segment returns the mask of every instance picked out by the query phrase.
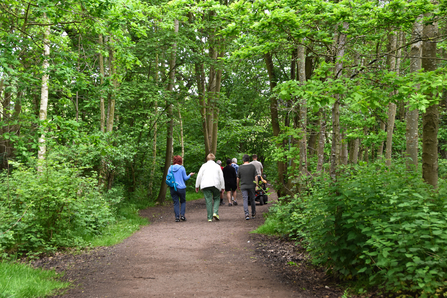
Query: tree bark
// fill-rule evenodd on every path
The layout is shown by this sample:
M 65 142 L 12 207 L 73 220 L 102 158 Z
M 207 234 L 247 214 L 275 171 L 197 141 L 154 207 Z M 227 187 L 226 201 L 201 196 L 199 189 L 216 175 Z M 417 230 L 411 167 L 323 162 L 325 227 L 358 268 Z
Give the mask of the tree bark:
M 50 44 L 49 38 L 50 36 L 50 26 L 46 26 L 44 29 L 44 37 L 43 41 L 44 53 L 44 58 L 42 70 L 41 93 L 41 97 L 39 115 L 39 119 L 42 124 L 47 118 L 48 100 L 49 86 L 48 88 L 49 80 L 49 75 L 48 70 L 49 66 Z M 42 133 L 38 140 L 39 143 L 38 158 L 39 161 L 44 161 L 46 152 L 46 147 L 45 132 Z M 38 171 L 42 171 L 42 167 L 40 164 L 38 167 Z M 47 20 L 46 12 L 44 14 L 44 19 Z M 44 131 L 45 129 L 43 126 L 42 128 Z
M 396 104 L 390 102 L 388 107 L 387 134 L 386 145 L 385 158 L 385 162 L 388 167 L 392 166 L 391 165 L 392 145 L 393 134 L 395 120 L 396 110 Z M 389 46 L 391 54 L 389 57 L 389 67 L 391 72 L 396 71 L 396 58 L 397 38 L 395 34 L 392 32 L 389 36 Z M 392 95 L 395 93 L 391 94 Z
M 303 97 L 300 102 L 299 119 L 300 136 L 299 143 L 300 156 L 299 165 L 299 170 L 302 175 L 307 175 L 307 102 L 305 97 Z M 298 74 L 299 80 L 301 85 L 305 84 L 306 80 L 306 50 L 304 45 L 300 45 L 297 52 Z
M 337 175 L 336 171 L 340 163 L 341 140 L 340 131 L 340 120 L 339 122 L 340 112 L 339 110 L 340 106 L 340 95 L 335 93 L 335 101 L 332 110 L 332 134 L 333 132 L 331 151 L 331 166 L 330 173 L 332 181 L 336 181 Z M 341 77 L 342 73 L 343 66 L 342 61 L 345 51 L 346 38 L 346 34 L 339 32 L 337 35 L 337 39 L 335 43 L 336 46 L 335 51 L 335 59 L 334 78 L 337 79 Z M 343 30 L 347 30 L 349 27 L 349 23 L 343 22 Z
M 172 160 L 173 140 L 173 129 L 174 123 L 173 119 L 172 104 L 169 104 L 167 110 L 168 123 L 167 130 L 167 138 L 165 160 L 164 170 L 160 188 L 159 194 L 157 199 L 158 203 L 163 204 L 166 198 L 167 186 L 165 182 L 167 173 L 169 169 Z M 177 42 L 174 42 L 170 60 L 170 66 L 169 81 L 167 87 L 167 91 L 172 92 L 174 87 L 175 74 L 176 58 Z M 174 32 L 177 36 L 179 28 L 179 21 L 175 19 L 174 24 Z
M 156 164 L 157 152 L 157 124 L 158 106 L 157 101 L 155 101 L 154 106 L 154 133 L 152 141 L 153 142 L 152 149 L 153 152 L 152 157 L 152 164 L 150 177 L 149 190 L 148 194 L 149 200 L 152 196 L 152 192 L 155 173 Z M 159 78 L 159 61 L 158 54 L 156 54 L 155 63 L 155 83 L 158 84 Z
M 432 105 L 426 109 L 426 111 L 423 115 L 423 134 L 422 157 L 422 169 L 424 181 L 436 188 L 438 184 L 438 140 L 437 138 L 439 126 L 439 116 L 438 105 Z M 437 69 L 436 58 L 437 43 L 433 41 L 438 37 L 438 23 L 432 23 L 430 24 L 425 24 L 423 28 L 423 36 L 425 40 L 422 45 L 422 61 L 421 65 L 424 71 L 433 71 Z
M 417 170 L 418 162 L 418 129 L 419 111 L 416 109 L 411 111 L 409 110 L 406 117 L 406 157 L 406 162 L 408 170 Z M 422 41 L 417 42 L 412 44 L 410 50 L 410 72 L 418 72 L 421 68 L 421 63 Z M 412 38 L 414 40 L 419 40 L 422 36 L 422 32 L 423 28 L 421 20 L 421 16 L 415 23 L 413 27 Z
M 101 115 L 100 122 L 100 126 L 101 132 L 105 133 L 105 107 L 103 91 L 101 90 L 100 93 L 100 111 Z M 100 51 L 99 56 L 99 61 L 100 79 L 101 89 L 103 88 L 105 74 L 104 67 L 104 58 L 101 51 Z M 102 51 L 103 49 L 103 43 L 104 45 L 102 33 L 99 36 L 99 44 Z
M 278 113 L 278 102 L 276 97 L 272 96 L 270 98 L 270 107 L 271 119 L 273 134 L 276 138 L 280 133 L 280 129 Z M 265 61 L 270 83 L 270 90 L 273 94 L 273 89 L 277 86 L 277 78 L 274 70 L 274 66 L 271 53 L 268 53 L 263 56 Z M 285 181 L 284 180 L 285 164 L 281 161 L 277 161 L 278 173 L 278 190 L 277 188 L 278 197 L 280 197 L 283 193 L 285 189 L 284 186 Z M 276 146 L 281 147 L 281 143 Z

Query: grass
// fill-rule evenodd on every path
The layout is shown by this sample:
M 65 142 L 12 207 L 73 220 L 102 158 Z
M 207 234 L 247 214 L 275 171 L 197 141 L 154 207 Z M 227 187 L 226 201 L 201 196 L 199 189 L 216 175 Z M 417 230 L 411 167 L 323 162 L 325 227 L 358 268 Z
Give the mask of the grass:
M 101 235 L 98 235 L 86 240 L 90 245 L 94 247 L 103 246 L 111 246 L 119 243 L 130 236 L 138 230 L 139 230 L 141 226 L 147 225 L 149 223 L 147 219 L 143 218 L 138 215 L 138 209 L 136 204 L 129 203 L 122 206 L 118 211 L 117 217 L 117 221 L 107 226 L 103 231 Z
M 186 194 L 186 201 L 191 201 L 200 199 L 204 198 L 204 196 L 202 192 L 200 191 L 196 193 L 195 191 L 188 191 Z
M 251 233 L 261 234 L 270 235 L 277 235 L 276 228 L 275 228 L 278 224 L 278 222 L 273 219 L 269 217 L 267 217 L 263 225 L 259 226 L 256 230 L 251 231 Z
M 70 283 L 56 280 L 56 278 L 61 277 L 53 270 L 34 269 L 29 266 L 24 264 L 1 262 L 0 265 L 0 298 L 20 298 L 43 297 L 56 294 L 61 290 L 68 287 Z

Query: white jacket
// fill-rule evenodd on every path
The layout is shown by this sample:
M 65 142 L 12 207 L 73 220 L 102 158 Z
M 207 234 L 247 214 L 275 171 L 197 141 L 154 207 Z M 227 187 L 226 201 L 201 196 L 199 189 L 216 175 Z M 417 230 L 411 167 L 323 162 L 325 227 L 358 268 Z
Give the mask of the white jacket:
M 205 164 L 202 165 L 197 176 L 196 183 L 195 187 L 201 189 L 209 187 L 216 187 L 219 191 L 225 188 L 223 173 L 221 167 L 212 160 L 208 160 Z

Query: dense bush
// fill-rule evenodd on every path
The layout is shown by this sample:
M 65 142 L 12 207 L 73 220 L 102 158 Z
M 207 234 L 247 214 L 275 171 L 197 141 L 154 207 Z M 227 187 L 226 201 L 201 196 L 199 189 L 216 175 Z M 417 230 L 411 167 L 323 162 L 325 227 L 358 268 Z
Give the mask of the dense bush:
M 328 266 L 333 272 L 346 279 L 354 279 L 361 285 L 378 287 L 385 291 L 406 293 L 410 295 L 432 296 L 438 290 L 447 288 L 447 253 L 444 248 L 447 244 L 447 185 L 442 181 L 437 192 L 422 181 L 420 173 L 407 172 L 404 166 L 397 166 L 390 170 L 381 164 L 346 167 L 336 183 L 332 183 L 326 176 L 318 180 L 308 194 L 296 197 L 290 203 L 278 205 L 268 220 L 274 222 L 275 232 L 302 239 L 311 253 L 315 263 Z
M 120 201 L 120 196 L 111 196 L 105 197 L 97 190 L 97 180 L 79 175 L 80 171 L 66 163 L 61 164 L 46 162 L 42 172 L 38 172 L 35 167 L 26 167 L 18 164 L 9 176 L 3 172 L 0 178 L 0 254 L 15 252 L 19 253 L 50 251 L 60 247 L 79 245 L 87 238 L 92 235 L 100 233 L 101 229 L 114 219 L 112 206 Z

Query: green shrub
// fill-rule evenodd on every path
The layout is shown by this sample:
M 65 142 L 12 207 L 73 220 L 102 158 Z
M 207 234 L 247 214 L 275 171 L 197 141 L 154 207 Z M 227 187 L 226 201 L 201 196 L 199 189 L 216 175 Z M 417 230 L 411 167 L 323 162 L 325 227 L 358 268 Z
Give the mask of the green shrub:
M 307 195 L 295 199 L 288 204 L 277 206 L 271 218 L 282 224 L 276 230 L 292 237 L 302 238 L 307 245 L 315 263 L 329 267 L 337 274 L 347 279 L 354 279 L 365 286 L 377 286 L 384 291 L 406 293 L 413 296 L 431 297 L 437 289 L 446 288 L 447 253 L 444 248 L 447 244 L 447 203 L 446 199 L 447 185 L 442 181 L 437 192 L 420 179 L 420 173 L 407 172 L 403 163 L 390 169 L 381 164 L 357 166 L 353 168 L 345 168 L 337 183 L 333 183 L 328 179 L 320 179 Z
M 81 176 L 78 169 L 62 164 L 47 162 L 43 167 L 43 172 L 38 172 L 34 166 L 30 168 L 17 164 L 11 175 L 1 174 L 0 179 L 0 213 L 2 218 L 0 222 L 0 253 L 13 252 L 20 254 L 32 251 L 38 252 L 54 250 L 59 247 L 80 245 L 85 237 L 99 233 L 108 223 L 114 219 L 111 207 L 112 202 L 106 200 L 97 189 L 97 183 L 96 179 Z

